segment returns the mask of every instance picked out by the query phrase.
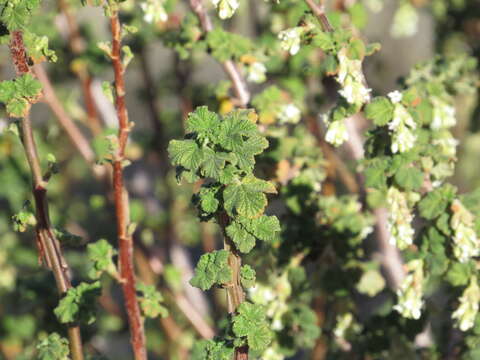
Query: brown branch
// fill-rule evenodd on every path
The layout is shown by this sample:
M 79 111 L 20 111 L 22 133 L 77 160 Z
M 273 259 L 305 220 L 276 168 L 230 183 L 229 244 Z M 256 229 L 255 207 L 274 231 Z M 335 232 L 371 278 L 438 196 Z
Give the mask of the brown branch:
M 43 178 L 36 144 L 34 139 L 32 126 L 28 108 L 27 112 L 21 122 L 20 129 L 21 138 L 32 175 L 33 183 L 33 188 L 32 190 L 35 201 L 37 225 L 36 226 L 37 242 L 42 260 L 53 272 L 58 290 L 61 295 L 65 294 L 71 286 L 68 276 L 68 266 L 63 255 L 59 242 L 50 223 L 46 184 Z M 9 45 L 10 51 L 17 75 L 22 75 L 30 72 L 27 55 L 23 39 L 23 35 L 21 31 L 13 31 L 11 41 Z M 81 338 L 80 329 L 77 325 L 68 325 L 68 332 L 70 351 L 73 360 L 83 360 L 82 342 Z
M 232 82 L 233 86 L 237 99 L 235 99 L 240 107 L 246 107 L 250 100 L 251 95 L 246 85 L 246 83 L 235 64 L 232 60 L 228 60 L 221 63 L 222 66 L 225 72 Z M 202 0 L 188 0 L 191 8 L 199 19 L 202 29 L 205 34 L 213 30 L 213 26 L 210 18 L 203 5 Z
M 100 134 L 102 129 L 102 125 L 99 119 L 93 95 L 91 89 L 92 78 L 86 66 L 82 66 L 81 68 L 73 70 L 80 81 L 87 112 L 88 123 L 93 134 L 96 135 Z M 58 5 L 61 11 L 65 16 L 68 29 L 68 44 L 73 54 L 77 56 L 82 54 L 86 48 L 85 43 L 80 33 L 78 24 L 75 17 L 72 13 L 68 3 L 66 0 L 58 0 Z
M 392 288 L 395 289 L 399 287 L 405 275 L 403 267 L 403 261 L 399 250 L 389 242 L 390 235 L 387 227 L 388 219 L 388 214 L 385 208 L 374 209 L 374 213 L 376 220 L 375 229 L 377 245 L 380 253 L 380 260 L 387 276 L 387 278 Z M 354 121 L 356 117 L 355 115 L 346 120 L 346 123 L 349 139 L 346 143 L 347 148 L 352 158 L 357 161 L 361 160 L 364 156 L 363 139 Z M 326 16 L 323 5 L 319 5 L 313 0 L 305 0 L 306 3 L 320 22 L 323 30 L 329 32 L 334 31 Z M 361 185 L 361 192 L 365 195 L 364 177 L 359 176 L 359 182 Z M 363 81 L 367 87 L 365 76 L 362 73 Z
M 111 57 L 114 71 L 116 95 L 115 104 L 119 123 L 118 140 L 118 150 L 113 162 L 113 181 L 115 208 L 117 221 L 117 231 L 119 246 L 119 264 L 120 274 L 123 281 L 122 286 L 127 312 L 131 334 L 131 341 L 135 360 L 147 360 L 146 347 L 146 342 L 143 321 L 141 315 L 136 293 L 136 281 L 134 272 L 133 253 L 133 240 L 131 235 L 128 230 L 128 226 L 130 225 L 128 192 L 125 188 L 123 181 L 123 163 L 125 159 L 125 150 L 131 125 L 129 123 L 125 99 L 125 91 L 124 68 L 121 57 L 121 26 L 117 9 L 113 8 L 111 11 L 110 24 L 112 36 L 112 50 Z

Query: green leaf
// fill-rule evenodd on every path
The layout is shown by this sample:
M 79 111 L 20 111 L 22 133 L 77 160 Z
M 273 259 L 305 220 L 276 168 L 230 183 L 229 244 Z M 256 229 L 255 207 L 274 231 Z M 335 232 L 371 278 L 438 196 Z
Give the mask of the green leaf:
M 394 178 L 397 184 L 407 191 L 416 190 L 420 189 L 423 184 L 424 176 L 423 172 L 415 167 L 404 166 L 398 170 L 395 174 Z
M 227 116 L 221 124 L 219 134 L 219 143 L 224 149 L 236 152 L 241 152 L 244 145 L 244 137 L 250 137 L 258 134 L 258 127 L 252 122 L 240 111 L 236 111 L 227 115 Z
M 247 230 L 254 235 L 259 239 L 263 241 L 272 241 L 276 239 L 277 233 L 281 231 L 280 223 L 276 216 L 271 216 L 263 215 L 257 218 L 249 219 L 242 219 L 240 220 Z
M 255 286 L 256 277 L 256 273 L 254 269 L 250 266 L 246 264 L 241 267 L 240 272 L 240 277 L 241 283 L 244 288 L 251 288 Z
M 200 205 L 203 211 L 207 212 L 208 213 L 214 213 L 218 208 L 219 202 L 216 197 L 216 194 L 218 190 L 218 188 L 210 187 L 202 187 L 199 194 L 200 198 Z
M 242 225 L 236 222 L 231 223 L 226 229 L 227 234 L 232 240 L 235 244 L 238 250 L 243 253 L 248 253 L 252 250 L 255 245 L 255 237 L 247 232 Z
M 212 178 L 216 180 L 219 180 L 222 174 L 222 171 L 225 166 L 225 162 L 229 159 L 229 154 L 222 152 L 216 152 L 208 147 L 203 150 L 203 160 L 201 168 L 201 172 L 203 176 Z
M 209 289 L 216 284 L 221 285 L 230 282 L 232 279 L 232 272 L 228 265 L 229 252 L 225 250 L 218 250 L 220 251 L 215 251 L 202 255 L 195 269 L 195 275 L 190 281 L 191 285 L 199 288 L 205 291 Z
M 87 247 L 88 258 L 92 263 L 92 267 L 89 272 L 89 277 L 93 279 L 98 279 L 105 272 L 116 278 L 118 277 L 118 272 L 116 267 L 113 261 L 113 256 L 117 254 L 117 252 L 104 238 L 94 243 L 89 244 Z
M 272 334 L 266 321 L 266 316 L 265 309 L 261 305 L 244 302 L 237 308 L 238 315 L 234 316 L 233 321 L 233 327 L 232 327 L 234 334 L 238 337 L 246 337 L 248 342 L 249 347 L 253 350 L 261 352 L 267 348 L 272 339 Z
M 38 97 L 41 93 L 42 87 L 41 83 L 30 74 L 25 74 L 15 80 L 16 95 L 27 98 L 34 98 Z
M 227 212 L 230 216 L 234 216 L 237 214 L 249 217 L 255 217 L 262 213 L 267 204 L 267 199 L 264 192 L 271 193 L 275 193 L 276 191 L 273 185 L 266 181 L 256 178 L 252 175 L 245 177 L 240 183 L 227 186 L 223 193 L 224 205 Z
M 142 283 L 137 283 L 137 291 L 141 293 L 138 299 L 140 306 L 144 315 L 150 318 L 155 318 L 159 316 L 163 318 L 164 317 L 168 316 L 168 310 L 162 305 L 163 299 L 162 295 L 157 291 L 153 285 L 146 285 Z
M 16 93 L 15 82 L 13 81 L 8 80 L 0 82 L 0 102 L 4 103 L 8 103 L 9 102 L 16 97 Z
M 420 201 L 418 205 L 419 211 L 421 216 L 428 220 L 432 220 L 437 217 L 444 213 L 448 205 L 453 199 L 455 195 L 455 190 L 451 185 L 447 185 L 437 188 L 430 192 Z
M 31 16 L 31 12 L 38 7 L 40 0 L 23 0 L 21 1 L 11 1 L 0 3 L 0 7 L 2 4 L 3 6 L 0 13 L 0 20 L 7 26 L 8 30 L 13 31 L 19 29 L 23 29 L 29 22 Z
M 446 280 L 454 286 L 463 286 L 469 283 L 470 279 L 474 272 L 474 268 L 470 262 L 464 263 L 457 262 L 453 262 L 446 274 Z
M 335 49 L 335 43 L 331 33 L 322 31 L 318 31 L 320 32 L 316 33 L 313 39 L 313 45 L 320 48 L 321 49 L 326 52 L 327 52 L 331 51 Z
M 238 162 L 238 167 L 243 170 L 247 171 L 251 171 L 253 169 L 255 162 L 254 156 L 264 152 L 262 151 L 268 147 L 268 141 L 262 136 L 255 136 L 250 138 L 241 145 L 240 149 L 235 152 L 235 155 Z
M 101 286 L 99 281 L 92 283 L 81 283 L 77 286 L 69 289 L 64 297 L 60 301 L 58 306 L 53 311 L 61 323 L 83 322 L 89 324 L 93 323 L 95 320 L 95 305 L 97 297 L 100 296 L 101 290 Z
M 234 348 L 231 344 L 227 344 L 224 340 L 214 339 L 212 340 L 204 340 L 196 341 L 193 346 L 192 351 L 191 360 L 231 360 L 233 356 L 234 352 Z
M 249 53 L 253 48 L 253 44 L 248 38 L 235 34 L 227 32 L 216 26 L 215 29 L 207 33 L 207 44 L 212 50 L 212 56 L 221 62 L 233 59 L 239 60 L 241 56 Z
M 389 165 L 388 160 L 384 159 L 376 158 L 367 163 L 364 173 L 365 175 L 365 184 L 367 188 L 373 188 L 381 190 L 387 187 L 386 181 L 386 177 L 385 173 Z
M 14 99 L 8 102 L 6 106 L 6 110 L 10 117 L 16 117 L 20 118 L 25 116 L 28 108 L 28 103 L 25 99 L 21 98 L 14 98 Z
M 361 277 L 359 282 L 356 286 L 357 290 L 361 293 L 372 297 L 376 295 L 384 289 L 386 284 L 385 280 L 378 270 L 371 269 L 364 272 Z
M 208 107 L 204 106 L 196 107 L 195 111 L 189 114 L 186 124 L 186 129 L 188 133 L 195 133 L 200 138 L 207 138 L 211 140 L 215 139 L 218 129 L 220 122 L 219 116 L 215 113 L 208 110 Z
M 194 140 L 171 140 L 168 147 L 168 152 L 173 165 L 182 166 L 188 170 L 195 171 L 199 168 L 203 161 L 204 154 L 202 150 Z
M 36 346 L 37 352 L 37 360 L 69 360 L 70 358 L 69 344 L 68 340 L 62 337 L 56 333 L 52 333 L 47 336 L 41 340 Z
M 392 120 L 393 116 L 394 109 L 394 105 L 385 97 L 375 97 L 370 103 L 366 105 L 365 110 L 365 116 L 369 119 L 373 121 L 375 125 L 379 126 L 383 126 Z
M 360 39 L 358 38 L 354 38 L 352 39 L 351 39 L 348 45 L 347 51 L 347 55 L 349 59 L 356 60 L 361 60 L 365 57 L 366 49 L 364 42 Z

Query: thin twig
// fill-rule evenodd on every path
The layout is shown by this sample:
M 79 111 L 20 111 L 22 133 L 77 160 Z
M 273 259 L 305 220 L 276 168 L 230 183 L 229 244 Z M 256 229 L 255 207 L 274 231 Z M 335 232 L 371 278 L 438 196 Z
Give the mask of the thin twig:
M 231 80 L 236 95 L 238 104 L 241 107 L 246 107 L 250 100 L 251 95 L 246 85 L 245 79 L 243 78 L 235 64 L 232 60 L 228 60 L 221 63 L 222 66 L 225 72 Z M 198 18 L 200 22 L 202 29 L 205 34 L 213 30 L 213 26 L 210 18 L 206 10 L 203 5 L 202 0 L 189 0 L 190 6 Z
M 68 266 L 63 255 L 59 242 L 50 223 L 46 184 L 43 178 L 41 167 L 36 144 L 34 139 L 29 110 L 21 122 L 20 130 L 22 143 L 24 147 L 26 156 L 31 170 L 33 182 L 33 187 L 32 191 L 35 200 L 37 225 L 36 226 L 37 242 L 42 260 L 53 272 L 56 282 L 58 290 L 61 295 L 65 294 L 71 286 L 68 276 Z M 13 31 L 11 41 L 9 45 L 10 51 L 17 75 L 22 75 L 30 72 L 27 55 L 23 39 L 23 35 L 21 31 Z M 73 360 L 83 360 L 82 342 L 81 338 L 80 329 L 77 325 L 68 325 L 68 332 L 70 351 Z
M 143 322 L 136 294 L 136 281 L 134 272 L 133 253 L 133 240 L 128 228 L 130 224 L 129 213 L 129 203 L 128 194 L 123 182 L 123 169 L 125 157 L 125 150 L 131 126 L 129 122 L 125 99 L 125 92 L 124 67 L 121 57 L 121 25 L 119 19 L 118 9 L 111 9 L 110 23 L 112 38 L 112 51 L 111 56 L 114 72 L 116 96 L 115 103 L 119 123 L 118 140 L 118 150 L 113 163 L 113 183 L 116 215 L 117 221 L 117 231 L 119 246 L 119 267 L 122 280 L 122 288 L 126 305 L 131 335 L 131 341 L 135 360 L 147 360 L 146 345 Z
M 375 229 L 378 248 L 380 253 L 382 266 L 385 270 L 388 280 L 392 288 L 395 289 L 399 287 L 405 275 L 403 267 L 403 262 L 399 250 L 389 242 L 390 235 L 388 229 L 388 214 L 385 208 L 374 209 L 374 213 L 376 220 Z M 354 123 L 355 115 L 346 120 L 346 124 L 349 137 L 346 145 L 352 158 L 357 161 L 363 159 L 364 155 L 363 141 L 362 136 Z M 323 5 L 319 5 L 313 0 L 305 0 L 306 3 L 317 18 L 321 24 L 323 31 L 332 32 L 333 28 L 330 24 L 326 16 Z M 359 181 L 361 185 L 361 191 L 365 194 L 364 178 L 359 175 Z M 363 74 L 363 80 L 366 86 L 365 76 Z

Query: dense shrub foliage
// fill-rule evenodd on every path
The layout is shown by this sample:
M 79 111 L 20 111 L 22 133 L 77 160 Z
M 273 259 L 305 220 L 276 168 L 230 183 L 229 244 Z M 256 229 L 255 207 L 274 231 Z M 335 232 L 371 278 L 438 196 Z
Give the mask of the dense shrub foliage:
M 480 4 L 465 0 L 43 0 L 0 0 L 1 81 L 0 101 L 0 360 L 160 359 L 237 360 L 334 359 L 480 359 L 480 277 L 477 272 L 480 253 L 480 195 L 477 162 L 479 151 L 478 91 Z

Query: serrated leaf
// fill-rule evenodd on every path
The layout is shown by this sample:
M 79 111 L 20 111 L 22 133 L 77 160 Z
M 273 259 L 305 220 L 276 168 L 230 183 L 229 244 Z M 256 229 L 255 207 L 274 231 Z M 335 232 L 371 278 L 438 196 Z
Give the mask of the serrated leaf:
M 266 322 L 266 316 L 265 309 L 261 305 L 244 302 L 237 308 L 237 314 L 233 319 L 233 327 L 232 327 L 234 334 L 238 337 L 246 337 L 250 348 L 256 351 L 262 351 L 269 345 L 272 339 L 272 335 Z
M 370 161 L 367 165 L 364 172 L 365 174 L 365 186 L 368 188 L 373 188 L 381 190 L 387 188 L 385 172 L 388 166 L 388 161 L 384 159 L 374 159 L 374 161 Z
M 430 192 L 420 201 L 418 205 L 419 211 L 421 216 L 428 220 L 432 220 L 437 217 L 441 215 L 445 210 L 450 202 L 453 198 L 455 194 L 453 187 L 447 186 L 442 186 L 444 187 L 437 188 Z
M 113 256 L 117 254 L 116 250 L 104 239 L 102 239 L 94 243 L 89 244 L 87 247 L 88 258 L 92 263 L 92 267 L 89 273 L 89 277 L 93 279 L 97 279 L 101 276 L 103 272 L 106 272 L 112 276 L 117 278 L 118 274 L 117 269 L 113 261 Z
M 347 51 L 347 55 L 350 59 L 355 60 L 361 60 L 365 57 L 366 49 L 364 42 L 360 39 L 358 38 L 354 38 L 352 39 L 351 39 L 348 45 Z
M 27 98 L 35 98 L 39 96 L 41 92 L 42 88 L 41 83 L 30 74 L 25 74 L 15 80 L 16 95 Z
M 201 172 L 203 176 L 212 178 L 216 180 L 219 180 L 222 174 L 223 168 L 225 167 L 225 163 L 229 158 L 229 154 L 222 152 L 216 152 L 208 147 L 203 150 L 203 159 L 201 168 Z
M 225 341 L 217 339 L 210 340 L 206 340 L 196 341 L 193 346 L 192 351 L 191 360 L 231 360 L 233 356 L 234 352 L 234 348 L 231 344 L 227 344 Z
M 163 296 L 156 290 L 154 286 L 150 285 L 146 285 L 138 282 L 137 287 L 137 291 L 141 293 L 138 299 L 142 311 L 145 316 L 151 318 L 155 318 L 159 316 L 163 318 L 164 317 L 168 316 L 168 311 L 162 304 L 163 300 Z
M 227 234 L 232 240 L 235 244 L 238 250 L 243 253 L 248 253 L 252 250 L 255 245 L 255 237 L 247 232 L 242 225 L 236 222 L 231 223 L 226 229 Z
M 251 219 L 240 219 L 242 225 L 244 225 L 247 230 L 260 240 L 265 241 L 272 241 L 276 238 L 277 233 L 281 231 L 280 222 L 276 216 L 271 216 L 263 215 L 259 217 Z
M 190 280 L 190 284 L 203 290 L 207 290 L 216 284 L 222 285 L 232 280 L 232 272 L 228 265 L 229 252 L 225 250 L 220 250 L 202 255 L 195 269 L 195 276 Z
M 101 290 L 100 282 L 97 281 L 93 283 L 81 283 L 77 286 L 69 289 L 66 294 L 60 301 L 58 306 L 53 311 L 61 323 L 83 322 L 89 324 L 93 323 L 95 320 L 95 307 L 96 299 L 100 296 Z
M 238 111 L 233 112 L 227 115 L 227 116 L 221 124 L 219 134 L 219 144 L 227 150 L 237 152 L 241 151 L 245 141 L 243 137 L 250 137 L 258 134 L 257 126 L 252 122 L 242 113 Z
M 204 106 L 196 107 L 195 111 L 189 114 L 186 124 L 186 129 L 188 133 L 195 133 L 201 138 L 207 138 L 211 140 L 215 138 L 218 128 L 220 124 L 220 120 L 217 114 L 208 110 L 208 107 Z
M 194 140 L 171 140 L 168 147 L 168 151 L 171 161 L 173 165 L 182 166 L 188 170 L 195 171 L 200 167 L 204 158 L 202 149 L 198 145 Z
M 70 356 L 69 344 L 68 340 L 62 337 L 56 333 L 52 333 L 38 343 L 36 347 L 37 351 L 37 360 L 70 360 L 69 354 Z
M 397 184 L 407 191 L 416 190 L 420 189 L 423 184 L 424 177 L 423 172 L 418 169 L 414 167 L 404 166 L 398 170 L 395 174 L 394 178 Z
M 267 204 L 267 199 L 264 193 L 276 193 L 274 186 L 270 183 L 264 180 L 258 179 L 252 175 L 244 178 L 241 183 L 227 186 L 223 193 L 224 203 L 225 208 L 230 216 L 234 216 L 237 214 L 252 218 L 262 213 Z
M 234 153 L 238 162 L 238 167 L 243 170 L 248 171 L 252 169 L 255 163 L 254 156 L 262 153 L 264 149 L 268 148 L 268 141 L 264 137 L 260 136 L 255 136 L 250 138 L 242 144 L 240 149 Z
M 11 101 L 11 100 L 15 98 L 16 94 L 15 82 L 13 81 L 8 80 L 0 82 L 0 102 L 5 103 L 7 103 Z
M 240 273 L 240 277 L 241 283 L 244 288 L 250 288 L 255 286 L 256 277 L 256 273 L 254 269 L 250 266 L 246 264 L 241 267 Z
M 9 115 L 9 116 L 16 117 L 20 118 L 25 116 L 28 109 L 28 103 L 25 99 L 21 98 L 14 98 L 13 100 L 9 101 L 6 105 L 6 110 Z
M 373 121 L 375 125 L 379 126 L 383 126 L 387 124 L 392 120 L 394 111 L 394 106 L 387 98 L 383 97 L 375 97 L 370 103 L 366 105 L 365 110 L 365 116 Z

